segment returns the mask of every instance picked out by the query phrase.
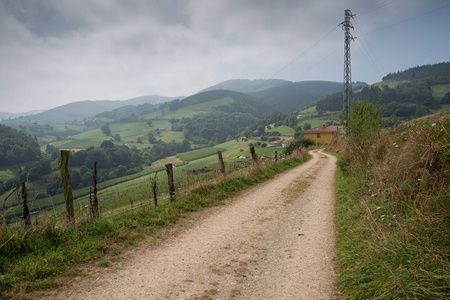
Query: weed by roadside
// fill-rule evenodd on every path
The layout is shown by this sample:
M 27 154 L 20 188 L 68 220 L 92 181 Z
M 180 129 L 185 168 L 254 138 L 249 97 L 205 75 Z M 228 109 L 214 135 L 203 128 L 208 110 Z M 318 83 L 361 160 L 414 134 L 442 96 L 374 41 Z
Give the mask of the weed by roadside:
M 420 119 L 383 131 L 370 143 L 370 147 L 363 148 L 365 159 L 361 160 L 350 156 L 355 154 L 349 144 L 345 145 L 349 151 L 341 155 L 337 176 L 337 187 L 338 203 L 337 207 L 339 284 L 344 298 L 355 299 L 448 299 L 450 295 L 450 198 L 450 112 Z

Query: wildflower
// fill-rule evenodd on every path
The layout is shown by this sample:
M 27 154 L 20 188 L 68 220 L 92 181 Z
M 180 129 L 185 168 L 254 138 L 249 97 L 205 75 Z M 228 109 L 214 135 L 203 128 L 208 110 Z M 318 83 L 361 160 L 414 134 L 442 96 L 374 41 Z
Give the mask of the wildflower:
M 376 208 L 378 209 L 377 210 L 381 209 L 383 207 L 380 206 Z
M 435 127 L 436 125 L 436 123 L 434 123 L 430 126 Z
M 394 146 L 397 148 L 400 146 L 398 144 Z

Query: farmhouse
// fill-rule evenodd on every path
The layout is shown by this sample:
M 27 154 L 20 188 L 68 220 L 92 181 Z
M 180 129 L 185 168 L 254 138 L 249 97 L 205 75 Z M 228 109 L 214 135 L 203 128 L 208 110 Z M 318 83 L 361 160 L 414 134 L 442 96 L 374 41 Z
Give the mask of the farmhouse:
M 238 137 L 238 142 L 245 142 L 249 140 L 245 137 Z
M 303 131 L 304 135 L 305 138 L 309 138 L 313 140 L 318 144 L 330 143 L 332 140 L 339 137 L 344 128 L 343 127 L 329 126 L 322 125 L 317 127 L 306 130 Z
M 278 140 L 276 141 L 272 141 L 268 143 L 268 147 L 270 147 L 281 146 L 282 144 L 282 140 Z

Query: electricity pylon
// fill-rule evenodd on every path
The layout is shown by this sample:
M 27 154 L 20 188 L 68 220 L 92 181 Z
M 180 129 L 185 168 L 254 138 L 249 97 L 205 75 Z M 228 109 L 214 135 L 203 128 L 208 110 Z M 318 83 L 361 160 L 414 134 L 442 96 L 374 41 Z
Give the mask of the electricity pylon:
M 351 101 L 352 93 L 351 68 L 350 47 L 350 42 L 356 39 L 351 35 L 350 29 L 354 29 L 354 28 L 350 20 L 355 16 L 349 9 L 346 9 L 344 14 L 346 19 L 340 24 L 341 28 L 345 31 L 344 59 L 344 76 L 343 99 L 343 109 L 347 120 L 350 110 Z

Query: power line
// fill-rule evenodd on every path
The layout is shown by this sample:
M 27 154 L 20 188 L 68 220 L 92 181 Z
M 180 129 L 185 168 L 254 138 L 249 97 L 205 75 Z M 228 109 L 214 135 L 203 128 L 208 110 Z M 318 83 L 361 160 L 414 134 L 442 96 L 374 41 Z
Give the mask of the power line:
M 357 17 L 359 17 L 363 15 L 367 14 L 384 7 L 389 5 L 397 1 L 398 0 L 388 0 L 381 2 L 363 11 L 356 14 Z
M 401 21 L 396 23 L 391 24 L 380 28 L 373 31 L 365 34 L 365 36 L 371 35 L 379 31 L 395 26 L 399 25 L 417 18 L 433 13 L 439 10 L 444 9 L 450 6 L 450 4 L 448 4 L 443 6 L 432 10 L 418 15 L 412 17 Z
M 331 52 L 327 55 L 320 59 L 319 61 L 308 68 L 304 70 L 303 71 L 303 72 L 298 74 L 299 76 L 299 77 L 304 74 L 308 72 L 313 68 L 320 64 L 329 57 L 335 54 L 340 48 L 341 47 L 337 48 L 333 51 Z
M 361 36 L 360 35 L 361 44 L 365 51 L 375 67 L 375 71 L 381 76 L 382 76 L 375 65 L 375 60 L 376 60 L 381 68 L 381 69 L 385 75 L 386 73 L 386 72 L 381 62 L 378 58 L 374 51 L 369 42 L 364 36 L 357 22 L 355 20 L 354 22 L 358 31 L 360 32 Z M 364 44 L 366 44 L 371 51 L 372 54 L 373 55 L 371 55 L 367 49 Z M 376 58 L 373 61 L 372 56 Z
M 292 64 L 299 58 L 302 56 L 303 56 L 309 51 L 315 47 L 323 40 L 328 36 L 335 31 L 337 27 L 335 27 L 323 36 L 310 47 L 304 51 L 292 60 L 278 71 L 274 73 L 271 77 L 272 78 L 273 78 L 283 71 Z

